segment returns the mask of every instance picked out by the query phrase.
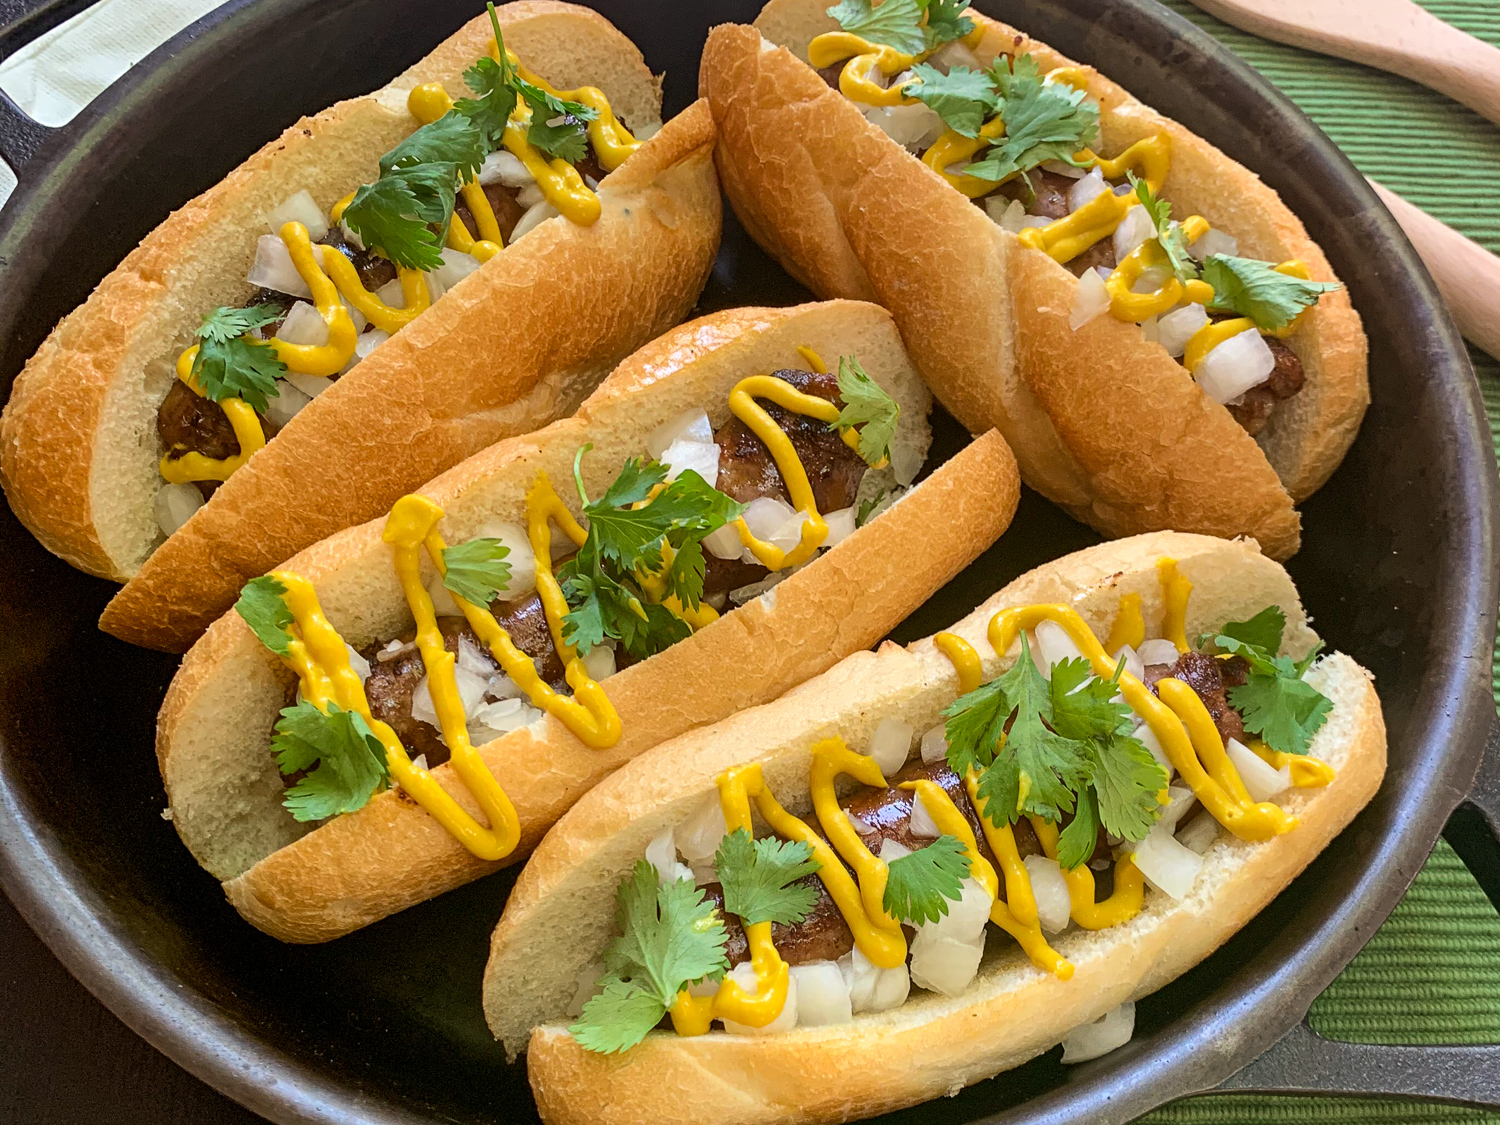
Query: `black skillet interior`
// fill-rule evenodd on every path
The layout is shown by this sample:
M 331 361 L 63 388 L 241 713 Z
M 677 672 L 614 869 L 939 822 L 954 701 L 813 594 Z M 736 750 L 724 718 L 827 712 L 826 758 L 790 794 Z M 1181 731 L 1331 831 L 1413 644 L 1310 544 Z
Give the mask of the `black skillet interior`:
M 979 5 L 1103 70 L 1263 174 L 1303 218 L 1348 282 L 1370 332 L 1374 405 L 1348 462 L 1305 509 L 1305 547 L 1291 568 L 1324 636 L 1377 672 L 1391 732 L 1392 775 L 1376 801 L 1289 891 L 1203 966 L 1142 1004 L 1133 1046 L 1085 1069 L 1066 1072 L 1053 1052 L 1016 1072 L 896 1119 L 961 1122 L 1000 1113 L 1004 1120 L 1122 1119 L 1178 1093 L 1212 1084 L 1290 1026 L 1401 894 L 1471 776 L 1489 710 L 1486 681 L 1493 622 L 1493 468 L 1475 388 L 1456 336 L 1404 241 L 1330 142 L 1206 39 L 1146 0 L 981 0 Z M 250 1106 L 281 1121 L 508 1121 L 534 1118 L 523 1067 L 505 1065 L 480 1016 L 478 986 L 488 938 L 512 879 L 498 875 L 322 948 L 285 947 L 242 924 L 160 817 L 165 801 L 151 759 L 154 713 L 176 662 L 119 644 L 93 628 L 111 587 L 73 572 L 34 543 L 6 510 L 0 582 L 0 712 L 4 742 L 0 816 L 7 890 L 75 972 L 129 1022 L 180 1061 Z M 381 84 L 479 10 L 473 0 L 292 0 L 239 1 L 172 44 L 101 99 L 38 156 L 0 227 L 6 283 L 0 295 L 0 368 L 9 379 L 46 333 L 170 209 L 205 188 L 297 115 Z M 1009 535 L 897 630 L 907 640 L 948 624 L 1013 575 L 1096 538 L 1029 493 Z M 606 0 L 596 5 L 639 44 L 654 70 L 665 70 L 668 113 L 692 100 L 699 48 L 710 24 L 754 18 L 755 0 Z M 805 298 L 726 215 L 725 241 L 701 309 Z M 962 439 L 949 419 L 939 438 L 950 446 Z

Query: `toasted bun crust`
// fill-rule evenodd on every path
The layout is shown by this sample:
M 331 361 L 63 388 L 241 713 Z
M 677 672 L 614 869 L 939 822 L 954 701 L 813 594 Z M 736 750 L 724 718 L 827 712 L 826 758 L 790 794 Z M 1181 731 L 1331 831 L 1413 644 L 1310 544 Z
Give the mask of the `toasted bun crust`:
M 1272 557 L 1285 558 L 1299 546 L 1299 521 L 1293 507 L 1326 480 L 1352 441 L 1368 401 L 1364 333 L 1344 291 L 1326 294 L 1288 341 L 1303 362 L 1308 384 L 1295 398 L 1279 406 L 1257 443 L 1161 347 L 1144 340 L 1137 327 L 1103 315 L 1075 333 L 1068 325 L 1077 280 L 1045 254 L 1028 248 L 875 126 L 804 62 L 813 36 L 837 28 L 822 0 L 770 0 L 753 27 L 724 25 L 710 33 L 700 69 L 700 92 L 710 100 L 721 137 L 716 157 L 726 194 L 751 235 L 816 293 L 876 300 L 891 310 L 920 370 L 943 404 L 972 430 L 998 426 L 1015 451 L 1025 480 L 1074 515 L 1113 536 L 1164 528 L 1255 537 Z M 1196 212 L 1236 237 L 1246 255 L 1277 261 L 1300 257 L 1317 280 L 1335 280 L 1324 255 L 1276 195 L 1252 173 L 1090 68 L 1082 67 L 1101 106 L 1102 152 L 1115 153 L 1136 139 L 1166 131 L 1174 158 L 1163 191 L 1183 215 Z M 985 34 L 975 53 L 986 63 L 998 53 L 1032 52 L 1043 68 L 1078 65 L 1038 41 L 971 10 Z
M 590 750 L 551 717 L 489 743 L 481 752 L 521 816 L 523 842 L 508 862 L 518 861 L 578 796 L 634 755 L 668 738 L 768 700 L 877 640 L 992 542 L 1007 527 L 1018 500 L 1019 476 L 1003 439 L 993 433 L 979 439 L 876 519 L 774 589 L 662 653 L 621 671 L 605 684 L 622 721 L 622 739 L 611 750 Z M 379 794 L 363 809 L 309 832 L 281 808 L 282 787 L 268 749 L 270 731 L 289 685 L 289 677 L 233 611 L 215 623 L 189 653 L 169 690 L 159 719 L 157 749 L 175 826 L 200 863 L 222 880 L 231 902 L 251 923 L 286 941 L 313 942 L 332 938 L 495 870 L 469 854 L 398 789 Z M 683 326 L 629 357 L 574 415 L 535 434 L 498 443 L 421 489 L 445 508 L 443 534 L 450 543 L 467 539 L 488 519 L 523 521 L 524 493 L 543 470 L 576 512 L 571 476 L 574 453 L 587 441 L 595 447 L 583 463 L 586 487 L 598 496 L 653 428 L 693 407 L 705 408 L 716 426 L 728 419 L 727 392 L 745 375 L 799 364 L 795 347 L 808 344 L 826 357 L 853 353 L 903 407 L 897 446 L 925 454 L 929 398 L 887 313 L 866 303 L 831 302 L 788 309 L 743 309 L 720 313 Z M 357 649 L 410 627 L 410 617 L 381 538 L 382 521 L 374 521 L 318 543 L 285 564 L 313 581 L 329 619 Z M 473 804 L 446 764 L 433 772 L 467 808 Z
M 1221 832 L 1190 897 L 1179 904 L 1151 890 L 1143 913 L 1125 925 L 1092 933 L 1074 928 L 1052 942 L 1077 968 L 1067 983 L 1033 968 L 1010 939 L 992 934 L 978 978 L 955 1000 L 920 991 L 895 1011 L 857 1016 L 851 1023 L 759 1037 L 714 1032 L 692 1039 L 656 1032 L 622 1056 L 590 1055 L 558 1023 L 586 966 L 598 960 L 614 929 L 614 889 L 654 836 L 681 821 L 715 790 L 714 777 L 731 766 L 758 760 L 778 800 L 799 816 L 808 812 L 809 747 L 835 733 L 862 748 L 882 719 L 896 716 L 922 730 L 935 726 L 958 690 L 952 666 L 929 640 L 856 654 L 777 701 L 673 740 L 622 769 L 581 800 L 548 834 L 522 873 L 493 937 L 483 999 L 491 1028 L 513 1054 L 524 1047 L 541 1116 L 552 1125 L 645 1125 L 649 1122 L 822 1123 L 870 1116 L 950 1093 L 1040 1054 L 1074 1028 L 1165 984 L 1208 955 L 1276 895 L 1374 795 L 1385 769 L 1384 724 L 1368 673 L 1342 654 L 1323 659 L 1309 677 L 1335 704 L 1310 751 L 1339 770 L 1327 789 L 1294 791 L 1281 801 L 1301 819 L 1295 831 L 1266 843 L 1249 845 Z M 985 631 L 996 610 L 1055 600 L 1070 604 L 1101 634 L 1108 629 L 1123 593 L 1139 593 L 1151 633 L 1163 607 L 1155 561 L 1171 556 L 1194 585 L 1186 627 L 1190 635 L 1277 603 L 1288 613 L 1287 653 L 1305 653 L 1314 639 L 1288 575 L 1249 543 L 1157 532 L 1091 548 L 1036 569 L 1006 587 L 953 628 L 983 654 L 987 679 L 1009 664 L 990 649 Z
M 568 412 L 630 351 L 680 319 L 705 282 L 719 237 L 720 203 L 710 158 L 715 131 L 705 106 L 695 105 L 668 125 L 601 185 L 602 218 L 590 228 L 552 220 L 501 253 L 308 406 L 159 550 L 153 499 L 160 486 L 155 418 L 175 360 L 209 307 L 241 303 L 252 292 L 244 279 L 266 211 L 304 187 L 324 209 L 373 173 L 376 157 L 412 131 L 406 96 L 417 83 L 441 81 L 454 91 L 492 36 L 487 15 L 480 15 L 390 85 L 295 124 L 215 186 L 170 216 L 55 329 L 18 378 L 0 430 L 0 476 L 17 515 L 47 547 L 88 572 L 122 581 L 138 578 L 104 614 L 103 628 L 132 642 L 181 651 L 229 604 L 242 581 L 342 527 L 370 518 L 396 496 L 501 437 L 528 431 Z M 508 45 L 551 82 L 600 85 L 626 120 L 642 124 L 660 117 L 660 85 L 627 38 L 592 10 L 548 0 L 523 0 L 498 9 Z

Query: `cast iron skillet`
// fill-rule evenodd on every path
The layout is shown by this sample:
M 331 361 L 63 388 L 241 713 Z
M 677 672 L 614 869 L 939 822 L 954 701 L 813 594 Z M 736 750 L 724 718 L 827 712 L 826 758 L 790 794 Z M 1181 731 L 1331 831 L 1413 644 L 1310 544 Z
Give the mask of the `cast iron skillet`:
M 1353 1047 L 1317 1039 L 1299 1020 L 1392 908 L 1474 780 L 1495 715 L 1488 682 L 1496 600 L 1497 484 L 1484 416 L 1462 345 L 1417 257 L 1357 174 L 1321 133 L 1224 49 L 1148 0 L 979 0 L 980 5 L 1104 71 L 1264 175 L 1303 219 L 1347 282 L 1370 333 L 1374 404 L 1346 464 L 1305 509 L 1305 547 L 1290 567 L 1323 635 L 1376 672 L 1390 729 L 1391 771 L 1377 799 L 1289 890 L 1206 963 L 1140 1005 L 1135 1041 L 1094 1064 L 1065 1070 L 1054 1051 L 1013 1073 L 891 1119 L 928 1122 L 1117 1122 L 1236 1074 L 1237 1089 L 1359 1090 L 1499 1103 L 1500 1050 Z M 523 1068 L 507 1066 L 480 1018 L 479 982 L 489 934 L 512 880 L 503 873 L 322 948 L 285 947 L 242 923 L 160 817 L 164 802 L 151 754 L 154 715 L 175 662 L 113 641 L 93 625 L 112 588 L 74 572 L 37 546 L 5 511 L 0 595 L 5 631 L 0 648 L 0 878 L 8 895 L 69 968 L 128 1024 L 196 1075 L 277 1122 L 485 1123 L 535 1118 Z M 9 380 L 54 324 L 170 209 L 203 190 L 296 116 L 382 84 L 479 10 L 474 0 L 235 0 L 161 48 L 60 132 L 40 129 L 3 104 L 0 150 L 20 171 L 21 187 L 0 218 L 0 370 Z M 757 0 L 605 0 L 597 4 L 666 75 L 669 113 L 692 99 L 700 46 L 710 23 L 754 18 Z M 1095 538 L 1029 494 L 1009 535 L 899 630 L 905 640 L 946 625 L 1020 571 Z M 726 216 L 725 242 L 703 308 L 804 298 Z M 1458 842 L 1498 898 L 1493 836 L 1500 774 L 1492 754 Z M 0 40 L 8 51 L 57 20 L 57 3 Z M 0 15 L 36 7 L 7 0 Z

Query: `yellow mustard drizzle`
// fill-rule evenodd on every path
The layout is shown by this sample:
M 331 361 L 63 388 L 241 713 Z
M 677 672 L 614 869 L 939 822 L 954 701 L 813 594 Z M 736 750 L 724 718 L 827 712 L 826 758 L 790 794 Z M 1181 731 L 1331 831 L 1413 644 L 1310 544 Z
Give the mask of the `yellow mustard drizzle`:
M 239 449 L 238 453 L 223 459 L 210 458 L 198 451 L 189 451 L 175 457 L 169 452 L 159 461 L 159 472 L 168 483 L 178 484 L 204 480 L 225 480 L 265 444 L 264 429 L 253 408 L 238 397 L 227 397 L 219 402 L 231 424 Z M 204 394 L 192 372 L 193 363 L 199 351 L 199 345 L 192 345 L 180 355 L 176 364 L 176 377 L 201 398 Z
M 951 632 L 943 631 L 933 637 L 935 646 L 952 662 L 959 679 L 959 695 L 966 694 L 976 689 L 982 681 L 982 665 L 978 653 L 972 645 L 963 638 Z
M 1170 275 L 1153 291 L 1141 293 L 1134 292 L 1133 288 L 1146 270 L 1167 265 L 1167 258 L 1156 238 L 1148 238 L 1122 259 L 1106 281 L 1106 289 L 1111 299 L 1111 312 L 1116 318 L 1136 322 L 1170 311 L 1180 302 L 1186 301 L 1207 305 L 1214 299 L 1214 290 L 1209 284 L 1197 278 L 1183 282 Z M 1199 216 L 1191 216 L 1182 223 L 1185 240 L 1192 243 L 1208 231 L 1208 222 Z
M 810 786 L 814 809 L 825 834 L 843 860 L 856 873 L 864 912 L 874 928 L 895 936 L 901 936 L 900 923 L 885 911 L 883 901 L 889 867 L 866 847 L 838 803 L 834 782 L 838 775 L 847 774 L 863 784 L 877 788 L 886 788 L 887 784 L 882 772 L 871 757 L 850 751 L 840 737 L 822 741 L 813 747 Z
M 577 102 L 588 106 L 596 111 L 596 119 L 587 123 L 586 128 L 599 164 L 606 173 L 614 171 L 644 143 L 636 140 L 615 115 L 604 93 L 596 87 L 586 86 L 566 91 L 556 89 L 539 76 L 516 61 L 514 55 L 507 53 L 522 78 L 561 99 Z M 493 40 L 490 54 L 495 55 Z
M 1106 237 L 1111 235 L 1131 208 L 1141 204 L 1134 191 L 1118 196 L 1112 191 L 1105 191 L 1083 206 L 1046 226 L 1023 229 L 1017 236 L 1024 245 L 1043 251 L 1060 263 L 1066 263 Z M 1087 166 L 1098 167 L 1106 180 L 1115 180 L 1133 171 L 1141 176 L 1154 192 L 1159 192 L 1170 167 L 1171 144 L 1169 134 L 1163 133 L 1134 142 L 1116 158 L 1105 160 L 1086 150 L 1074 156 Z
M 980 127 L 977 138 L 970 138 L 950 129 L 936 140 L 922 156 L 922 162 L 941 176 L 952 186 L 971 199 L 982 197 L 997 188 L 1003 181 L 990 180 L 964 173 L 948 171 L 955 165 L 968 163 L 981 148 L 1005 135 L 1005 125 L 1001 116 L 997 115 Z
M 806 361 L 813 372 L 819 374 L 828 374 L 828 369 L 820 354 L 808 345 L 799 345 L 796 349 L 797 353 Z
M 1145 640 L 1145 627 L 1141 607 L 1141 595 L 1129 592 L 1121 597 L 1118 609 L 1105 646 L 1106 652 L 1117 653 L 1126 645 L 1137 650 Z
M 1070 896 L 1070 918 L 1083 929 L 1098 930 L 1121 924 L 1135 917 L 1141 910 L 1144 899 L 1144 878 L 1129 856 L 1121 856 L 1115 864 L 1113 889 L 1108 899 L 1095 902 L 1096 887 L 1093 873 L 1085 863 L 1071 869 L 1061 868 Z M 1047 857 L 1056 860 L 1060 833 L 1057 824 L 1032 815 L 1029 820 Z
M 1206 355 L 1221 343 L 1245 331 L 1258 328 L 1252 319 L 1245 317 L 1238 317 L 1203 325 L 1187 342 L 1182 360 L 1183 365 L 1191 372 L 1195 371 Z M 1305 263 L 1293 258 L 1274 267 L 1277 272 L 1309 281 L 1310 275 Z M 1305 309 L 1281 328 L 1261 333 L 1283 339 L 1294 331 L 1309 309 Z
M 1173 643 L 1179 653 L 1186 653 L 1191 649 L 1185 633 L 1187 607 L 1192 589 L 1192 582 L 1179 573 L 1175 560 L 1164 556 L 1157 561 L 1157 569 L 1163 600 L 1162 636 Z
M 475 179 L 468 179 L 459 189 L 479 229 L 480 237 L 475 239 L 457 214 L 451 217 L 446 241 L 450 248 L 473 256 L 482 262 L 487 261 L 503 248 L 503 241 L 491 206 L 482 186 Z M 423 125 L 432 124 L 452 109 L 453 101 L 441 83 L 428 83 L 413 87 L 407 98 L 408 111 Z
M 1322 760 L 1305 755 L 1290 754 L 1273 750 L 1259 739 L 1249 741 L 1248 748 L 1275 769 L 1290 767 L 1290 774 L 1293 786 L 1299 788 L 1319 788 L 1331 783 L 1337 772 Z
M 813 38 L 808 49 L 809 61 L 814 68 L 822 69 L 848 59 L 840 72 L 839 83 L 841 93 L 854 101 L 874 106 L 888 107 L 914 103 L 916 99 L 902 96 L 901 87 L 884 87 L 872 79 L 871 72 L 878 69 L 885 78 L 892 78 L 929 57 L 934 52 L 925 50 L 916 54 L 905 54 L 888 45 L 875 44 L 854 33 L 839 31 L 823 33 Z M 976 25 L 973 31 L 958 41 L 972 48 L 983 38 L 983 29 Z

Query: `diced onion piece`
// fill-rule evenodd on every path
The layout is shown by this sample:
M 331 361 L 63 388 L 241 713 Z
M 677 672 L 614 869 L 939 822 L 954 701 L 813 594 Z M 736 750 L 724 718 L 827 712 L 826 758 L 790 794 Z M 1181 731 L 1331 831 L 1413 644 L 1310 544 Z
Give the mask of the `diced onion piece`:
M 1142 271 L 1131 287 L 1131 292 L 1137 294 L 1153 294 L 1159 291 L 1172 277 L 1171 271 L 1163 266 L 1152 266 Z
M 887 864 L 911 854 L 911 850 L 895 840 L 887 837 L 883 838 L 878 857 L 881 861 Z M 852 815 L 848 814 L 857 831 L 861 831 L 859 825 L 864 823 Z M 865 833 L 870 832 L 870 826 L 865 825 Z
M 279 236 L 267 234 L 258 237 L 256 247 L 256 258 L 247 275 L 247 283 L 258 288 L 266 288 L 298 298 L 312 298 L 311 290 L 293 265 L 289 250 Z M 313 250 L 316 260 L 322 264 L 321 246 L 314 246 Z
M 993 903 L 988 893 L 978 881 L 971 876 L 963 880 L 961 898 L 957 901 L 945 900 L 949 912 L 934 921 L 928 921 L 917 927 L 917 941 L 923 940 L 923 934 L 929 940 L 939 937 L 965 942 L 981 942 Z
M 1121 262 L 1127 256 L 1146 241 L 1156 236 L 1156 227 L 1150 212 L 1143 206 L 1134 206 L 1127 211 L 1125 217 L 1116 228 L 1113 235 L 1116 262 Z
M 743 516 L 746 525 L 757 538 L 787 552 L 795 548 L 800 541 L 802 526 L 806 519 L 806 515 L 777 497 L 758 497 L 749 502 Z M 746 547 L 741 554 L 745 561 L 757 561 Z
M 1190 810 L 1196 799 L 1194 792 L 1186 786 L 1168 786 L 1168 803 L 1160 808 L 1158 816 L 1158 825 L 1169 831 L 1175 830 L 1176 825 Z
M 498 183 L 507 187 L 518 188 L 534 182 L 534 179 L 521 160 L 509 151 L 501 149 L 488 154 L 485 159 L 476 178 L 483 187 Z
M 384 304 L 391 308 L 405 308 L 404 292 L 399 276 L 380 286 L 375 292 L 375 296 Z
M 463 614 L 454 600 L 451 593 L 444 584 L 441 576 L 435 574 L 426 587 L 428 595 L 432 602 L 435 615 L 439 617 L 457 617 Z
M 1195 333 L 1209 322 L 1205 306 L 1195 303 L 1191 303 L 1159 317 L 1157 328 L 1157 341 L 1174 358 L 1182 357 L 1188 342 Z
M 1238 256 L 1239 252 L 1237 240 L 1223 231 L 1211 228 L 1204 235 L 1188 246 L 1189 253 L 1200 261 L 1214 255 Z
M 1127 643 L 1110 656 L 1110 660 L 1117 662 L 1123 654 L 1125 661 L 1124 671 L 1138 679 L 1144 678 L 1144 663 L 1135 649 Z
M 444 292 L 455 286 L 466 277 L 480 268 L 481 262 L 474 256 L 445 246 L 440 251 L 443 261 L 441 266 L 426 275 L 430 282 L 435 281 L 441 284 Z
M 652 458 L 660 459 L 667 448 L 681 440 L 708 444 L 714 441 L 711 423 L 706 412 L 699 407 L 682 413 L 654 428 L 645 438 L 645 447 Z
M 673 829 L 668 828 L 650 842 L 645 851 L 645 858 L 657 871 L 660 882 L 665 883 L 684 880 L 692 882 L 693 876 L 690 868 L 678 861 Z
M 291 307 L 276 333 L 276 338 L 292 344 L 322 346 L 327 344 L 329 337 L 329 329 L 327 324 L 314 306 L 306 301 L 297 301 Z
M 351 246 L 359 250 L 366 249 L 362 239 L 358 233 L 345 222 L 340 222 L 340 229 L 344 241 Z
M 897 441 L 892 444 L 890 455 L 890 467 L 896 481 L 903 488 L 912 484 L 925 462 L 925 454 L 917 446 Z M 892 503 L 899 499 L 899 495 L 893 495 Z
M 1216 819 L 1205 810 L 1190 821 L 1175 836 L 1176 840 L 1195 854 L 1204 855 L 1217 838 L 1219 833 L 1219 825 Z
M 884 774 L 888 777 L 900 770 L 905 763 L 910 753 L 914 731 L 910 724 L 891 718 L 881 720 L 873 733 L 867 751 L 868 755 L 873 758 Z
M 590 678 L 596 682 L 604 680 L 616 672 L 616 658 L 614 650 L 603 644 L 595 644 L 581 660 L 584 668 Z
M 851 506 L 825 514 L 823 518 L 828 527 L 828 533 L 823 543 L 824 549 L 836 546 L 853 533 L 856 528 L 856 508 Z
M 540 187 L 534 183 L 529 183 L 520 187 L 516 197 L 517 204 L 523 208 L 529 209 L 546 201 L 546 196 Z
M 1230 738 L 1226 743 L 1226 753 L 1252 799 L 1257 802 L 1267 801 L 1286 791 L 1292 785 L 1289 765 L 1277 770 L 1236 739 Z
M 924 733 L 921 742 L 921 756 L 924 763 L 929 764 L 946 760 L 948 749 L 945 726 L 940 725 Z
M 316 397 L 333 384 L 333 380 L 327 377 L 311 376 L 289 371 L 281 378 L 311 398 Z
M 549 203 L 543 201 L 532 206 L 521 216 L 512 232 L 510 242 L 514 243 L 546 220 L 557 216 L 561 213 Z
M 1252 327 L 1218 344 L 1205 355 L 1193 372 L 1194 378 L 1207 395 L 1222 404 L 1228 404 L 1240 398 L 1246 391 L 1266 381 L 1275 367 L 1275 358 L 1259 331 Z
M 661 455 L 660 459 L 668 468 L 668 480 L 674 480 L 684 471 L 693 470 L 711 487 L 716 484 L 719 471 L 720 447 L 713 441 L 703 442 L 680 439 L 671 444 Z
M 852 1018 L 851 989 L 837 962 L 830 960 L 822 960 L 790 967 L 790 974 L 796 985 L 797 1009 L 796 1020 L 797 1026 L 820 1026 L 850 1022 Z
M 605 967 L 601 961 L 594 961 L 587 966 L 578 974 L 576 991 L 566 1010 L 566 1014 L 572 1019 L 581 1016 L 585 1003 L 598 991 L 598 980 L 604 975 Z
M 682 855 L 694 867 L 711 865 L 722 840 L 728 831 L 719 794 L 715 791 L 705 796 L 696 810 L 678 827 L 677 834 Z
M 307 228 L 310 239 L 315 242 L 323 238 L 329 229 L 325 214 L 305 188 L 291 196 L 265 215 L 265 220 L 272 234 L 278 237 L 282 226 L 289 221 L 299 222 Z
M 1149 342 L 1159 342 L 1159 318 L 1151 315 L 1139 323 L 1143 339 Z
M 751 1035 L 766 1035 L 789 1031 L 796 1026 L 798 1015 L 798 979 L 794 975 L 789 977 L 787 996 L 781 1013 L 765 1027 L 755 1028 L 726 1019 L 722 1021 L 724 1030 L 732 1034 Z M 751 962 L 744 961 L 726 974 L 726 979 L 735 981 L 746 993 L 755 993 L 758 988 L 758 982 Z
M 919 793 L 914 793 L 913 798 L 912 810 L 909 822 L 909 831 L 914 837 L 934 839 L 942 834 L 940 829 L 927 807 L 926 803 Z
M 1082 178 L 1090 171 L 1076 165 L 1060 160 L 1050 160 L 1042 162 L 1040 166 L 1043 171 L 1077 180 Z
M 529 705 L 520 698 L 512 697 L 482 704 L 475 710 L 468 723 L 470 741 L 478 747 L 499 736 L 530 725 L 543 715 L 542 711 Z
M 986 213 L 1000 227 L 1012 233 L 1016 233 L 1025 228 L 1024 220 L 1027 216 L 1024 205 L 1020 200 L 1014 200 L 998 194 L 989 197 L 985 202 Z
M 351 668 L 359 678 L 362 683 L 366 681 L 371 673 L 371 668 L 368 660 L 354 648 L 345 642 L 346 653 Z
M 472 717 L 482 704 L 488 678 L 455 666 L 453 672 L 466 717 Z M 442 738 L 441 726 L 431 695 L 428 675 L 424 674 L 412 695 L 411 713 L 413 718 L 437 728 Z
M 267 420 L 279 428 L 284 426 L 305 406 L 310 402 L 312 397 L 284 379 L 278 379 L 277 384 L 277 395 L 267 398 L 267 407 L 264 413 Z
M 1038 622 L 1035 632 L 1038 662 L 1045 672 L 1052 666 L 1067 660 L 1082 658 L 1082 653 L 1063 627 L 1049 619 Z
M 1151 886 L 1179 902 L 1190 893 L 1203 864 L 1203 858 L 1180 844 L 1171 834 L 1171 826 L 1159 821 L 1142 841 L 1134 845 L 1133 861 Z
M 1173 641 L 1163 638 L 1153 638 L 1143 642 L 1137 651 L 1144 665 L 1150 666 L 1175 664 L 1181 655 Z
M 1079 277 L 1069 318 L 1070 329 L 1076 331 L 1105 313 L 1110 307 L 1111 299 L 1103 277 L 1095 270 L 1087 270 Z
M 483 676 L 487 679 L 495 674 L 495 664 L 487 650 L 464 635 L 460 635 L 456 657 L 456 666 Z
M 1104 178 L 1100 169 L 1096 166 L 1085 175 L 1075 181 L 1070 188 L 1067 201 L 1070 212 L 1076 211 L 1099 196 L 1107 193 L 1112 189 Z
M 1049 933 L 1058 933 L 1068 927 L 1071 911 L 1071 898 L 1066 880 L 1057 861 L 1042 855 L 1026 856 L 1024 861 L 1036 901 L 1039 922 L 1043 930 Z
M 502 671 L 493 674 L 487 682 L 486 694 L 490 699 L 498 701 L 514 698 L 520 698 L 525 694 L 517 683 Z
M 838 966 L 849 985 L 852 1011 L 856 1013 L 867 1011 L 878 1012 L 894 1009 L 904 1004 L 909 994 L 910 980 L 906 964 L 902 964 L 890 969 L 883 969 L 876 966 L 856 947 L 839 959 Z
M 1166 770 L 1169 779 L 1175 774 L 1175 770 L 1168 758 L 1155 733 L 1143 720 L 1134 732 L 1134 736 L 1143 744 L 1157 762 Z
M 508 602 L 529 594 L 535 590 L 536 562 L 526 528 L 516 523 L 492 519 L 480 527 L 475 537 L 498 539 L 508 550 L 503 560 L 510 565 L 509 580 L 501 595 Z
M 913 942 L 910 965 L 911 980 L 916 986 L 951 997 L 959 995 L 965 991 L 977 972 L 983 953 L 983 941 L 964 942 L 949 938 L 942 938 L 923 943 L 920 936 Z
M 206 501 L 197 487 L 190 483 L 168 483 L 158 490 L 154 500 L 155 515 L 159 526 L 163 533 L 169 536 L 177 531 Z
M 725 524 L 703 538 L 702 542 L 710 554 L 719 559 L 736 559 L 741 557 L 744 551 L 736 527 L 731 524 Z
M 362 360 L 367 357 L 390 337 L 390 333 L 377 328 L 362 333 L 356 338 L 355 355 L 357 360 Z
M 983 70 L 983 65 L 969 47 L 961 40 L 952 40 L 933 52 L 929 59 L 932 64 L 941 68 L 945 73 L 955 66 L 963 66 L 973 70 Z
M 899 145 L 921 149 L 928 147 L 944 134 L 946 126 L 941 116 L 923 102 L 915 104 L 885 107 L 875 106 L 865 107 L 864 112 L 867 119 Z
M 1129 1042 L 1133 1034 L 1135 1007 L 1134 1001 L 1127 1001 L 1094 1022 L 1076 1028 L 1063 1039 L 1062 1045 L 1064 1049 L 1061 1061 L 1065 1063 L 1079 1063 L 1099 1057 Z
M 637 141 L 644 142 L 655 136 L 661 130 L 663 123 L 657 119 L 643 123 L 633 130 L 633 135 Z

